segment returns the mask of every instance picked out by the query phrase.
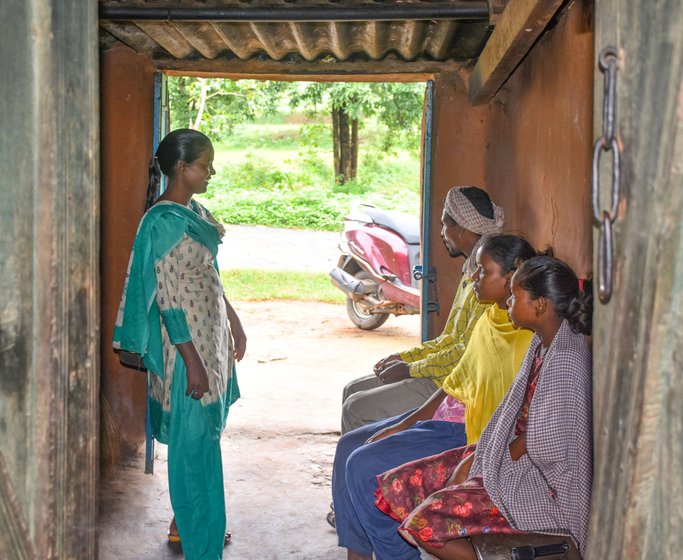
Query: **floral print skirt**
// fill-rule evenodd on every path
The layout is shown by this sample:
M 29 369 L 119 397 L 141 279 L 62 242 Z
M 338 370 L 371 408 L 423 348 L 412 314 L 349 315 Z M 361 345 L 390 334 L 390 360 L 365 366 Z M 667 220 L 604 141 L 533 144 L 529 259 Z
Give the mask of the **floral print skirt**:
M 483 485 L 482 477 L 473 477 L 459 485 L 445 487 L 445 483 L 460 462 L 474 452 L 476 444 L 451 450 L 402 465 L 378 476 L 378 488 L 375 494 L 377 507 L 401 523 L 398 531 L 410 542 L 416 545 L 415 538 L 439 548 L 450 540 L 466 536 L 488 533 L 510 534 L 519 532 L 512 528 L 490 498 Z

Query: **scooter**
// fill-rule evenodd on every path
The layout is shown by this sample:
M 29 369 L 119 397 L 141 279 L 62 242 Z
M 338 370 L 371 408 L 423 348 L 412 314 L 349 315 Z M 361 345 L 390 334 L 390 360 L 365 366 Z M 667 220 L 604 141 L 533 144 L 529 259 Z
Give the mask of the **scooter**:
M 332 283 L 347 295 L 346 307 L 348 315 L 354 325 L 364 330 L 373 330 L 384 324 L 390 315 L 416 314 L 420 312 L 419 273 L 411 274 L 420 261 L 420 229 L 418 218 L 396 211 L 386 211 L 369 204 L 361 204 L 344 219 L 344 228 L 339 245 L 341 252 L 337 267 L 330 272 Z

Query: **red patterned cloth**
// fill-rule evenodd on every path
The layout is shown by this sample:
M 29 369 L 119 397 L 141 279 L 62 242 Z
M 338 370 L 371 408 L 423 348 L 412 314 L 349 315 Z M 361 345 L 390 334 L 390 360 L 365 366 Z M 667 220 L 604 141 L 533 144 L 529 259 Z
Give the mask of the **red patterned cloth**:
M 457 486 L 443 487 L 459 462 L 474 452 L 476 444 L 465 446 L 403 465 L 378 477 L 379 485 L 376 495 L 376 504 L 378 508 L 400 522 L 399 532 L 410 542 L 416 544 L 414 537 L 436 546 L 443 546 L 447 541 L 464 536 L 491 532 L 498 533 L 515 533 L 498 509 L 491 501 L 484 487 L 482 477 L 474 477 Z
M 544 358 L 540 353 L 540 345 L 535 354 L 530 374 L 528 379 L 526 392 L 523 404 L 518 416 L 515 428 L 515 436 L 518 436 L 526 432 L 529 410 L 533 396 L 535 392 L 540 372 L 543 364 Z
M 465 447 L 449 450 L 443 453 L 408 463 L 378 476 L 378 488 L 375 494 L 377 508 L 401 523 L 399 530 L 408 541 L 416 545 L 415 538 L 438 547 L 455 538 L 486 533 L 509 534 L 519 532 L 513 529 L 497 507 L 493 503 L 484 487 L 482 476 L 473 476 L 460 485 L 445 487 L 446 482 L 460 462 L 475 451 L 476 443 Z M 537 353 L 528 378 L 526 396 L 518 415 L 515 434 L 520 436 L 525 430 L 530 406 L 544 359 Z

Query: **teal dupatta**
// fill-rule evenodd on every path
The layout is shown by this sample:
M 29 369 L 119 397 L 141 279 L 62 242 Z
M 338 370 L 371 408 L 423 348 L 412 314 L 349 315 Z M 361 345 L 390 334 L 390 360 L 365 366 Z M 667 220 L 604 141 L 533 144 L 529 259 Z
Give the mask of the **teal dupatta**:
M 216 226 L 193 210 L 178 204 L 167 203 L 154 205 L 144 216 L 139 227 L 134 244 L 121 303 L 114 330 L 113 342 L 114 348 L 126 350 L 142 356 L 146 369 L 163 378 L 163 356 L 160 317 L 160 312 L 155 299 L 157 288 L 154 265 L 179 243 L 185 234 L 206 246 L 215 258 L 222 242 Z M 198 204 L 192 201 L 195 208 Z
M 208 211 L 192 200 L 194 210 L 175 203 L 160 203 L 152 207 L 144 216 L 138 230 L 131 255 L 128 272 L 114 330 L 113 345 L 115 349 L 121 349 L 140 355 L 145 366 L 151 374 L 164 378 L 164 361 L 161 328 L 161 314 L 156 301 L 157 286 L 155 264 L 174 248 L 186 234 L 208 248 L 214 259 L 214 267 L 218 270 L 215 260 L 221 240 L 220 226 L 197 213 L 202 211 L 208 215 Z M 229 406 L 235 402 L 240 396 L 234 365 L 229 377 L 224 398 L 218 403 L 209 406 L 215 419 L 218 435 L 223 430 Z M 169 419 L 161 404 L 150 397 L 148 405 L 151 412 L 151 424 L 155 439 L 167 444 Z M 184 320 L 176 322 L 164 322 L 170 338 L 177 341 L 191 340 Z M 185 375 L 183 363 L 181 375 Z M 176 360 L 176 371 L 180 364 Z

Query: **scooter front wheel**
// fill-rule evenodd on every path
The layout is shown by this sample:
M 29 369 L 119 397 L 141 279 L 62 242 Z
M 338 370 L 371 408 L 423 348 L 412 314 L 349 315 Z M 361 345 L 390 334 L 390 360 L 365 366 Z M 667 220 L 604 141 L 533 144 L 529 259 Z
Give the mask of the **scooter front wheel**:
M 363 300 L 355 300 L 348 297 L 346 303 L 347 313 L 351 321 L 359 328 L 365 330 L 373 330 L 384 324 L 389 317 L 389 313 L 374 314 L 370 312 L 368 303 Z M 365 284 L 370 282 L 374 283 L 374 280 L 370 274 L 365 271 L 361 270 L 354 275 L 356 279 L 361 280 Z

